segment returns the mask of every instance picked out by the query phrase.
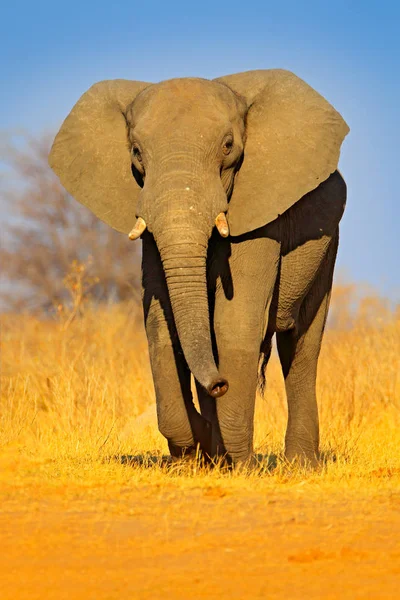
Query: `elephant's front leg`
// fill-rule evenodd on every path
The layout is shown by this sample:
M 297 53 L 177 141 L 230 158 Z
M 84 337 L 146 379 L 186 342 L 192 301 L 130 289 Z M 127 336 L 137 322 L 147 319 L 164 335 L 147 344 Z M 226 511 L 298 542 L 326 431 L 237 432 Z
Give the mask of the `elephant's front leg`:
M 210 445 L 208 441 L 211 437 L 211 424 L 199 414 L 194 406 L 190 384 L 190 373 L 181 348 L 176 330 L 161 261 L 154 239 L 148 232 L 143 237 L 143 259 L 142 264 L 143 302 L 146 332 L 148 340 L 149 352 L 156 397 L 158 425 L 160 431 L 168 441 L 171 457 L 178 458 L 194 454 L 198 443 L 208 452 Z
M 266 329 L 269 308 L 278 271 L 280 244 L 274 240 L 267 238 L 259 238 L 230 244 L 230 252 L 225 252 L 225 265 L 223 251 L 219 252 L 214 267 L 219 268 L 220 278 L 217 284 L 215 303 L 214 322 L 220 373 L 229 380 L 229 391 L 215 401 L 219 428 L 224 448 L 234 463 L 246 461 L 251 457 L 253 450 L 254 411 L 260 353 L 260 348 Z

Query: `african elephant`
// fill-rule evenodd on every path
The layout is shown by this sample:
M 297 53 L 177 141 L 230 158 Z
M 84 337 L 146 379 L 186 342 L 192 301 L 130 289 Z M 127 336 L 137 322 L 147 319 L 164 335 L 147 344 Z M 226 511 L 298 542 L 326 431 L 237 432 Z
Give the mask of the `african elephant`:
M 340 146 L 349 129 L 339 113 L 317 92 L 289 71 L 272 69 L 245 72 L 216 79 L 180 78 L 153 84 L 124 80 L 101 81 L 90 88 L 70 111 L 53 143 L 49 163 L 67 190 L 105 222 L 134 239 L 141 237 L 143 246 L 142 275 L 144 317 L 156 397 L 159 429 L 168 441 L 172 458 L 194 453 L 198 443 L 207 457 L 224 455 L 231 464 L 246 464 L 252 457 L 255 395 L 259 379 L 263 385 L 265 368 L 271 351 L 271 338 L 275 334 L 285 380 L 289 415 L 285 443 L 286 457 L 316 464 L 318 458 L 319 432 L 316 386 L 317 363 L 328 309 L 341 218 L 346 200 L 346 184 L 337 170 Z M 195 378 L 200 412 L 194 407 L 191 390 L 191 373 Z

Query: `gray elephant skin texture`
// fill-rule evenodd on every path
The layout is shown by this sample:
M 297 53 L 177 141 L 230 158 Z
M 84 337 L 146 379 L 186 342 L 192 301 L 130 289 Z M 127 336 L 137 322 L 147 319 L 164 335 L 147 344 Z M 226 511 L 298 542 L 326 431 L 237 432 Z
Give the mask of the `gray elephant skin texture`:
M 166 437 L 173 459 L 192 456 L 199 447 L 207 458 L 223 457 L 231 465 L 249 464 L 253 455 L 254 408 L 257 386 L 265 384 L 265 370 L 271 351 L 271 338 L 275 334 L 284 377 L 288 406 L 288 421 L 285 442 L 285 458 L 315 465 L 319 458 L 319 431 L 316 386 L 317 365 L 329 303 L 339 235 L 339 224 L 346 202 L 346 184 L 337 169 L 341 144 L 349 129 L 342 117 L 322 96 L 291 72 L 274 69 L 244 72 L 215 79 L 179 78 L 154 84 L 127 80 L 110 80 L 97 83 L 84 93 L 63 123 L 50 152 L 49 162 L 66 190 L 108 224 L 135 239 L 141 237 L 143 250 L 142 269 L 143 309 L 156 397 L 159 431 Z M 200 411 L 194 406 L 190 376 L 194 375 Z

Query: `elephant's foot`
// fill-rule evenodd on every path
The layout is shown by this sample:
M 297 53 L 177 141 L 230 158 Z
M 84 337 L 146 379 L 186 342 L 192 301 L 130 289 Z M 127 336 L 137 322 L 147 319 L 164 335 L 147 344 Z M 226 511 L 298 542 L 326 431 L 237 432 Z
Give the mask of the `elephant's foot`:
M 174 463 L 181 462 L 189 462 L 195 459 L 197 454 L 197 446 L 187 446 L 181 447 L 176 445 L 169 441 L 168 444 L 172 462 Z
M 320 459 L 318 447 L 318 442 L 295 438 L 296 439 L 286 438 L 285 453 L 285 457 L 288 462 L 292 464 L 295 464 L 303 468 L 317 469 L 320 464 Z
M 252 453 L 252 454 L 245 458 L 238 460 L 231 461 L 231 466 L 233 471 L 238 474 L 246 474 L 250 472 L 259 468 L 259 462 L 256 455 Z

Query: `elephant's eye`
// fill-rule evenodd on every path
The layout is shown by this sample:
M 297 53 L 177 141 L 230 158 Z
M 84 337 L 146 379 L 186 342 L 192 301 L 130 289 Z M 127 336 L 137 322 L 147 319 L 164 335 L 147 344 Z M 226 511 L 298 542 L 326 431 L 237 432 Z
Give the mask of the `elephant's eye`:
M 233 148 L 233 138 L 232 136 L 228 136 L 224 141 L 222 146 L 222 150 L 224 154 L 225 155 L 229 155 L 231 152 Z
M 142 164 L 143 161 L 142 156 L 140 150 L 138 146 L 134 145 L 132 148 L 132 156 L 136 159 L 138 163 Z

